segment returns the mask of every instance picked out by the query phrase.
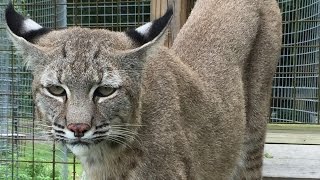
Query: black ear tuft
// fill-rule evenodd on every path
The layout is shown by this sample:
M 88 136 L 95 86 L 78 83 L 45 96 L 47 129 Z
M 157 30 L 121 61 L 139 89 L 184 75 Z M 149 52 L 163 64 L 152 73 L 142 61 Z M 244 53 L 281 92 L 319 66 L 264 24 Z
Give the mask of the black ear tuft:
M 127 36 L 131 38 L 134 42 L 140 45 L 140 46 L 148 42 L 145 38 L 144 36 L 134 29 L 128 29 L 130 30 L 126 31 Z
M 138 29 L 131 29 L 126 32 L 127 36 L 128 36 L 140 45 L 142 45 L 153 40 L 155 38 L 165 29 L 170 22 L 172 18 L 173 14 L 173 8 L 169 6 L 166 12 L 162 17 L 137 28 Z
M 163 16 L 158 19 L 154 21 L 148 34 L 147 40 L 148 42 L 152 40 L 157 36 L 160 34 L 170 21 L 173 15 L 173 8 L 169 7 L 166 12 Z
M 22 37 L 27 40 L 27 41 L 32 42 L 38 37 L 49 32 L 50 30 L 51 29 L 44 28 L 32 20 L 24 17 L 20 14 L 16 12 L 13 5 L 11 1 L 10 2 L 7 7 L 5 13 L 6 22 L 11 32 L 20 37 Z

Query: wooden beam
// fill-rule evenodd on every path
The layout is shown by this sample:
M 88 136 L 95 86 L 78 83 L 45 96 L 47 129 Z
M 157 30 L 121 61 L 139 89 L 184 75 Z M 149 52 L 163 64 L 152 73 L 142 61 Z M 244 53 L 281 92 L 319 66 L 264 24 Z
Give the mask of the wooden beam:
M 291 130 L 306 131 L 310 132 L 311 131 L 315 131 L 320 133 L 320 125 L 314 124 L 268 124 L 268 130 Z
M 283 143 L 284 144 L 303 144 L 316 145 L 320 145 L 320 126 L 318 125 L 314 125 L 294 124 L 269 124 L 268 127 L 267 135 L 266 139 L 266 143 L 272 144 L 276 143 L 279 144 Z
M 188 13 L 188 8 L 188 4 L 186 0 L 151 0 L 151 20 L 157 19 L 158 18 L 162 16 L 166 11 L 168 6 L 173 6 L 174 8 L 174 15 L 169 31 L 168 39 L 166 42 L 166 46 L 171 46 L 172 43 L 181 28 L 186 21 Z

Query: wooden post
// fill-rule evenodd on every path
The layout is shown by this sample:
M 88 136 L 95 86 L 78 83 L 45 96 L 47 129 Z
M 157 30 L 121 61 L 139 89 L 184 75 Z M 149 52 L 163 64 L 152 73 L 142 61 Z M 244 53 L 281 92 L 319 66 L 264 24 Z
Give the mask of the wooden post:
M 174 7 L 174 15 L 169 31 L 167 40 L 164 44 L 169 47 L 171 46 L 173 41 L 181 28 L 186 21 L 188 13 L 188 4 L 187 0 L 151 0 L 151 19 L 153 20 L 158 18 L 162 16 L 166 11 L 168 6 L 170 5 Z

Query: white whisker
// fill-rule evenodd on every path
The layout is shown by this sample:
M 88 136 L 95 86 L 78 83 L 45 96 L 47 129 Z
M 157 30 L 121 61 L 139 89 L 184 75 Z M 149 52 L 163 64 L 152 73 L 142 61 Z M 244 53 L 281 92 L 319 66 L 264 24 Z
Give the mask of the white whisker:
M 134 132 L 133 132 L 130 130 L 126 128 L 112 128 L 111 135 L 114 134 L 118 135 L 122 135 L 133 139 L 135 140 L 141 145 L 142 140 L 140 138 L 138 133 Z
M 109 125 L 112 127 L 141 127 L 146 125 L 138 124 L 117 124 L 115 125 Z
M 113 128 L 111 129 L 113 133 L 113 131 L 114 131 L 127 133 L 133 135 L 137 135 L 137 133 L 132 131 L 128 129 L 118 128 Z
M 99 134 L 101 135 L 96 135 L 92 137 L 92 139 L 101 138 L 109 136 L 107 135 L 101 134 L 103 135 Z
M 130 148 L 131 150 L 132 148 L 132 147 L 123 141 L 120 140 L 111 136 L 107 137 L 112 141 L 125 146 Z
M 112 131 L 117 131 L 118 132 L 125 133 L 136 136 L 139 136 L 142 135 L 137 132 L 135 132 L 129 129 L 125 128 L 112 128 Z
M 134 140 L 141 146 L 142 146 L 141 139 L 139 137 L 126 134 L 120 133 L 116 133 L 116 132 L 109 135 L 112 137 L 117 137 L 115 138 L 126 140 L 128 138 L 130 138 Z

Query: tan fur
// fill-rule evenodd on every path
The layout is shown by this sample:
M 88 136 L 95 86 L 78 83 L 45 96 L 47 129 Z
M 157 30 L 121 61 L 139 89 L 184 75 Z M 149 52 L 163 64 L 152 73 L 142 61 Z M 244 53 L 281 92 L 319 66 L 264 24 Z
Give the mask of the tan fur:
M 210 80 L 213 89 L 217 89 L 219 94 L 224 98 L 224 102 L 230 104 L 238 103 L 238 99 L 235 95 L 244 91 L 246 112 L 246 134 L 243 149 L 241 155 L 241 160 L 235 173 L 234 179 L 261 179 L 264 141 L 266 130 L 266 124 L 269 118 L 272 78 L 275 71 L 281 45 L 281 17 L 278 5 L 275 0 L 219 0 L 213 1 L 207 0 L 197 1 L 194 9 L 201 9 L 201 11 L 193 11 L 174 43 L 172 48 L 181 58 L 185 62 L 197 72 L 202 77 Z M 238 78 L 240 85 L 231 81 L 231 79 Z M 206 38 L 199 42 L 202 36 Z
M 275 68 L 281 43 L 281 18 L 275 0 L 198 0 L 188 20 L 177 37 L 171 50 L 161 46 L 163 34 L 161 34 L 152 41 L 140 47 L 123 33 L 89 29 L 75 28 L 51 32 L 41 37 L 33 44 L 13 35 L 13 39 L 23 52 L 29 66 L 33 71 L 34 79 L 33 86 L 34 100 L 40 115 L 56 128 L 65 133 L 63 138 L 59 137 L 59 132 L 54 133 L 56 140 L 63 139 L 80 160 L 85 170 L 85 178 L 92 180 L 119 179 L 141 180 L 160 179 L 260 179 L 265 128 L 269 110 L 269 102 L 272 78 Z M 72 146 L 67 136 L 72 136 L 65 126 L 71 123 L 86 123 L 91 125 L 91 131 L 96 132 L 99 126 L 105 125 L 108 133 L 103 141 L 86 146 Z M 114 97 L 101 102 L 90 94 L 92 88 L 113 78 L 112 83 L 118 83 L 120 87 Z M 46 92 L 47 84 L 57 84 L 67 89 L 67 97 L 54 97 Z

